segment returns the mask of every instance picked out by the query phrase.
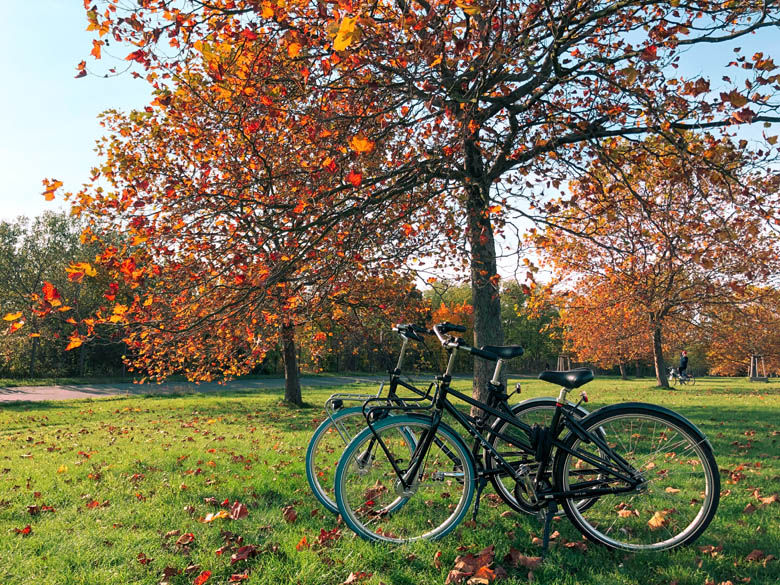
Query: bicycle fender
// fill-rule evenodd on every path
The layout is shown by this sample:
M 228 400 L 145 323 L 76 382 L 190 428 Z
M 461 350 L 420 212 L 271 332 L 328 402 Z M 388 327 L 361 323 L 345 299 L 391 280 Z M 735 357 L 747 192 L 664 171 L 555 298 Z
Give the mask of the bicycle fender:
M 678 421 L 682 426 L 686 427 L 692 432 L 693 436 L 697 441 L 706 443 L 711 450 L 712 445 L 702 431 L 688 419 L 680 414 L 665 407 L 655 404 L 636 402 L 625 402 L 611 405 L 605 406 L 594 411 L 584 419 L 575 422 L 581 423 L 584 427 L 592 420 L 598 417 L 609 416 L 610 412 L 619 410 L 624 407 L 628 407 L 646 410 L 650 413 L 662 413 Z

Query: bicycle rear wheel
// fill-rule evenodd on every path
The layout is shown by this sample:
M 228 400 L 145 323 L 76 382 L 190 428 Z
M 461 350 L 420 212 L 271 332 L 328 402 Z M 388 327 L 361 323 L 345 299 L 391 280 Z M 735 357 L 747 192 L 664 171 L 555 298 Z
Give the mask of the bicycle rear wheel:
M 338 514 L 338 510 L 333 489 L 333 481 L 337 464 L 339 459 L 347 445 L 358 433 L 367 427 L 366 421 L 362 411 L 362 407 L 354 407 L 340 410 L 335 413 L 332 418 L 328 418 L 320 424 L 314 433 L 308 445 L 305 462 L 306 476 L 313 494 L 324 507 L 334 514 Z
M 563 509 L 572 522 L 588 539 L 611 548 L 633 551 L 670 549 L 693 542 L 707 527 L 715 515 L 719 501 L 720 479 L 715 459 L 706 438 L 690 423 L 682 417 L 664 408 L 640 403 L 628 403 L 602 408 L 581 421 L 583 426 L 591 434 L 601 433 L 608 446 L 645 479 L 640 489 L 624 493 L 598 495 L 587 508 L 578 508 L 575 500 L 563 500 Z M 612 488 L 625 488 L 630 485 L 612 474 L 600 470 L 584 458 L 610 463 L 593 443 L 585 443 L 574 433 L 563 442 L 567 450 L 559 449 L 554 466 L 555 486 L 561 490 Z
M 421 447 L 416 447 L 414 454 L 410 457 L 409 435 L 415 436 L 420 446 L 431 429 L 431 422 L 428 418 L 412 415 L 392 416 L 374 425 L 374 433 L 369 428 L 362 431 L 348 446 L 338 464 L 335 481 L 335 495 L 340 513 L 349 527 L 365 540 L 400 543 L 423 539 L 437 539 L 443 537 L 456 527 L 468 511 L 474 492 L 474 467 L 469 451 L 458 434 L 446 425 L 440 425 L 427 453 L 420 454 Z M 391 462 L 395 463 L 404 476 L 420 455 L 423 459 L 416 478 L 412 478 L 411 485 L 405 490 Z
M 522 444 L 529 445 L 529 438 L 523 430 L 499 419 L 491 426 L 491 433 L 487 438 L 488 442 L 497 450 L 502 457 L 516 469 L 521 465 L 526 465 L 530 468 L 532 475 L 536 474 L 539 464 L 533 455 L 517 447 L 496 433 Z M 506 473 L 491 473 L 499 466 L 489 452 L 484 449 L 484 467 L 496 492 L 506 504 L 516 511 L 528 514 L 536 514 L 540 508 L 540 504 L 533 504 L 523 495 L 515 496 L 515 479 Z M 556 407 L 557 399 L 553 397 L 541 397 L 528 400 L 512 406 L 511 411 L 516 418 L 530 426 L 537 424 L 544 427 L 549 427 Z M 571 412 L 578 419 L 584 418 L 588 413 L 585 409 L 579 407 Z

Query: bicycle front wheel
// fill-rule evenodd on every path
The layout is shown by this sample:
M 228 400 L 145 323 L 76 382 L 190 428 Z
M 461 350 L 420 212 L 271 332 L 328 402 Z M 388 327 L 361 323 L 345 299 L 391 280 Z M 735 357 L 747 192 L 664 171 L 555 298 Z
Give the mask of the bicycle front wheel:
M 422 445 L 432 429 L 430 420 L 424 417 L 406 415 L 390 417 L 374 425 L 374 432 L 366 428 L 348 446 L 338 464 L 335 481 L 335 495 L 339 510 L 346 524 L 365 540 L 401 543 L 422 539 L 434 540 L 444 536 L 454 529 L 466 514 L 473 498 L 475 472 L 470 453 L 458 434 L 448 426 L 440 424 L 427 452 L 423 453 Z M 420 459 L 421 464 L 415 477 L 408 477 L 408 471 Z M 416 437 L 417 444 L 410 458 L 409 436 Z M 400 478 L 406 479 L 406 488 Z
M 586 443 L 576 434 L 569 435 L 556 457 L 554 473 L 557 487 L 562 490 L 603 489 L 629 490 L 629 484 L 616 475 L 592 463 L 596 461 L 623 473 L 623 466 L 616 464 L 621 458 L 645 480 L 635 489 L 621 493 L 600 494 L 584 509 L 577 506 L 577 499 L 563 500 L 563 509 L 574 525 L 589 539 L 610 548 L 633 551 L 664 550 L 691 543 L 702 534 L 715 515 L 719 501 L 720 479 L 715 459 L 706 438 L 688 421 L 672 412 L 656 406 L 637 403 L 626 403 L 603 408 L 584 419 L 581 424 L 589 433 L 602 436 L 613 453 L 604 453 L 592 443 Z

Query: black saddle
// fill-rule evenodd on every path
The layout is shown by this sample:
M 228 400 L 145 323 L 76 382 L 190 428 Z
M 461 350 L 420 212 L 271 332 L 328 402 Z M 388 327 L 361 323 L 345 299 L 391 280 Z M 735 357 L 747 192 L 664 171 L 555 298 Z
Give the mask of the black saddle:
M 565 371 L 544 371 L 538 376 L 541 380 L 553 383 L 560 386 L 570 389 L 575 389 L 589 382 L 594 379 L 594 375 L 592 371 L 586 368 L 577 368 L 577 369 Z

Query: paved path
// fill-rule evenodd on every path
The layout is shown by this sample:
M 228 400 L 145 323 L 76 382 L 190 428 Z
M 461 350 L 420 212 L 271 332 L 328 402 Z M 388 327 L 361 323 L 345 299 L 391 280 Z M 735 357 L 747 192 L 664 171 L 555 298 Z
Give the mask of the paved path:
M 169 394 L 222 392 L 234 390 L 273 389 L 284 388 L 284 378 L 264 378 L 262 379 L 234 380 L 224 384 L 210 383 L 196 384 L 184 382 L 175 382 L 160 384 L 136 384 L 128 383 L 110 384 L 0 387 L 0 402 L 57 400 L 95 398 L 122 395 Z M 341 386 L 359 383 L 379 383 L 387 376 L 301 376 L 301 386 L 318 387 Z

